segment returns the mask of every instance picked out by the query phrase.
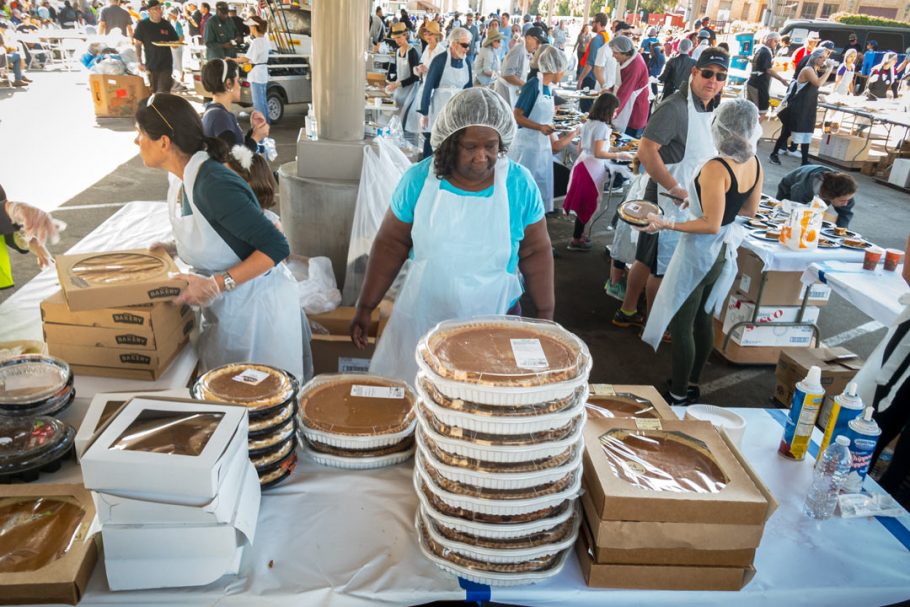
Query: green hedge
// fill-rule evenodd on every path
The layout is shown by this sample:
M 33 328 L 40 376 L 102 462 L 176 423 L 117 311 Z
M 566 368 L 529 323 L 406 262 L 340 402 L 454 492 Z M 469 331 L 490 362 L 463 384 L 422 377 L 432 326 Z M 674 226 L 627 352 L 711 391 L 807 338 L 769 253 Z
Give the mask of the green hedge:
M 833 16 L 832 20 L 840 23 L 854 25 L 878 26 L 897 27 L 910 29 L 910 23 L 891 19 L 866 15 L 842 13 Z

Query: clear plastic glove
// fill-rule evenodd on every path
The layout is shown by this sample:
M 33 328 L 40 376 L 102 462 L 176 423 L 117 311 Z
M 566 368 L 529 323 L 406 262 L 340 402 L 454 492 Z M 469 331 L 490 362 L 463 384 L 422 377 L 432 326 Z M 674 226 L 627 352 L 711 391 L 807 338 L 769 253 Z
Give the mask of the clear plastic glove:
M 649 222 L 648 226 L 641 231 L 651 234 L 656 233 L 667 228 L 671 230 L 675 228 L 676 223 L 673 218 L 665 218 L 664 216 L 654 213 L 649 213 L 646 218 Z
M 680 200 L 674 200 L 674 202 L 680 209 L 684 209 L 688 208 L 689 204 L 688 200 L 689 196 L 688 190 L 680 185 L 676 185 L 668 193 L 669 195 Z
M 172 240 L 168 241 L 156 241 L 149 246 L 149 250 L 153 250 L 157 249 L 162 250 L 168 254 L 172 258 L 177 256 L 177 248 L 176 241 Z
M 27 204 L 19 202 L 8 201 L 6 207 L 10 219 L 21 226 L 21 230 L 29 241 L 36 240 L 43 246 L 47 243 L 56 244 L 59 240 L 59 232 L 61 226 L 65 228 L 65 224 L 55 222 L 49 214 L 42 210 Z
M 214 302 L 222 296 L 222 292 L 215 278 L 193 274 L 175 274 L 173 278 L 181 279 L 186 281 L 187 285 L 175 301 L 176 305 L 188 304 L 203 307 L 208 307 Z
M 634 158 L 634 154 L 627 152 L 618 152 L 615 158 L 615 160 L 623 162 L 631 162 Z
M 36 239 L 32 238 L 29 242 L 29 249 L 36 257 L 38 264 L 41 269 L 45 269 L 54 263 L 54 258 L 45 246 Z

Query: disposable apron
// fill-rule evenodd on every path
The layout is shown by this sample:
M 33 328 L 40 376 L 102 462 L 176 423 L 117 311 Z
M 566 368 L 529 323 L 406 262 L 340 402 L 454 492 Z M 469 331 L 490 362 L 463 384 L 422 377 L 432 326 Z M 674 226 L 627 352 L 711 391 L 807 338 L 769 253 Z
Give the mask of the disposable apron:
M 519 97 L 520 87 L 510 83 L 500 76 L 494 84 L 494 90 L 504 98 L 509 104 L 513 109 Z M 520 77 L 522 81 L 526 80 L 530 70 L 530 60 L 526 52 L 522 50 L 516 52 L 522 53 L 522 65 Z
M 709 313 L 719 312 L 725 297 L 731 288 L 736 277 L 738 249 L 746 235 L 746 229 L 736 221 L 721 227 L 717 234 L 707 234 L 683 233 L 658 290 L 641 339 L 656 350 L 673 317 L 710 270 L 726 243 L 725 256 L 721 273 L 713 287 L 704 310 Z M 695 188 L 693 176 L 689 184 L 691 219 L 703 217 L 703 210 Z M 666 232 L 661 232 L 662 239 Z
M 637 98 L 642 94 L 649 95 L 650 84 L 646 84 L 645 86 L 634 91 L 625 105 L 613 121 L 613 127 L 615 131 L 622 134 L 626 132 Z
M 910 355 L 910 333 L 905 334 L 891 353 L 887 361 L 883 361 L 885 348 L 893 337 L 896 330 L 899 325 L 910 320 L 910 295 L 905 294 L 898 300 L 905 306 L 898 318 L 894 321 L 884 337 L 867 360 L 856 376 L 855 381 L 858 387 L 858 393 L 866 406 L 873 406 L 875 394 L 879 386 L 887 386 L 890 382 L 891 386 L 884 394 L 876 407 L 879 412 L 884 411 L 893 404 L 893 400 L 901 386 L 910 378 L 910 366 L 900 372 L 901 365 Z
M 397 88 L 392 94 L 392 98 L 396 103 L 399 108 L 399 117 L 404 131 L 415 133 L 419 131 L 419 125 L 414 114 L 410 111 L 413 104 L 419 87 L 417 82 Z M 407 55 L 403 57 L 396 51 L 396 70 L 397 78 L 399 82 L 411 76 L 411 70 Z
M 710 131 L 710 126 L 713 116 L 713 112 L 698 112 L 694 104 L 694 96 L 690 90 L 687 96 L 687 109 L 688 123 L 684 158 L 679 162 L 665 165 L 678 184 L 688 187 L 690 198 L 695 191 L 690 184 L 700 168 L 708 160 L 717 154 Z M 664 275 L 680 239 L 680 232 L 665 230 L 658 234 L 657 275 Z M 678 222 L 687 221 L 688 211 L 677 206 L 672 199 L 664 196 L 668 191 L 657 183 L 657 203 L 664 212 L 667 218 L 673 218 Z
M 553 210 L 554 181 L 553 170 L 553 155 L 550 136 L 536 130 L 527 128 L 519 128 L 509 151 L 509 157 L 525 167 L 530 171 L 539 189 L 544 202 L 546 213 Z M 542 81 L 538 79 L 538 95 L 528 119 L 539 124 L 552 125 L 555 109 L 553 96 L 544 94 Z
M 479 315 L 504 314 L 523 292 L 517 275 L 507 271 L 511 253 L 510 216 L 506 181 L 509 160 L 502 157 L 496 163 L 493 194 L 489 198 L 459 195 L 441 189 L 439 179 L 430 171 L 416 205 L 412 228 L 413 258 L 407 262 L 407 276 L 388 323 L 379 341 L 370 365 L 370 372 L 414 383 L 417 371 L 415 351 L 419 339 L 439 322 L 450 319 L 467 319 Z
M 470 81 L 467 59 L 463 60 L 462 67 L 456 68 L 451 65 L 452 58 L 450 53 L 446 50 L 446 60 L 445 65 L 438 88 L 434 91 L 430 102 L 428 128 L 426 132 L 431 132 L 436 118 L 451 98 L 463 89 Z
M 202 371 L 230 363 L 252 362 L 271 365 L 288 371 L 304 382 L 312 373 L 308 326 L 306 343 L 304 337 L 305 316 L 299 304 L 297 282 L 282 262 L 264 274 L 236 287 L 202 310 L 201 334 L 197 345 Z M 169 216 L 176 241 L 178 256 L 200 274 L 211 276 L 229 269 L 242 261 L 219 235 L 194 204 L 193 191 L 199 169 L 210 156 L 203 150 L 192 156 L 184 171 L 184 179 L 181 187 L 171 187 L 169 194 Z M 182 215 L 181 190 L 192 212 L 188 215 Z M 310 369 L 305 376 L 305 355 Z

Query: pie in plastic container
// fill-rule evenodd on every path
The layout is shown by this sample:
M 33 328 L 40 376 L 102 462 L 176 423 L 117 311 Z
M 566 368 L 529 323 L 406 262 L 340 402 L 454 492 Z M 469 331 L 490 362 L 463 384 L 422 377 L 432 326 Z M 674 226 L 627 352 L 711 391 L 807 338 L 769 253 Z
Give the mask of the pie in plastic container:
M 32 407 L 59 395 L 72 381 L 72 375 L 69 365 L 63 360 L 48 356 L 31 354 L 33 355 L 20 355 L 0 361 L 0 406 L 4 409 L 13 409 L 18 406 L 23 407 Z
M 194 399 L 212 402 L 245 405 L 249 410 L 250 419 L 273 415 L 280 409 L 294 402 L 299 388 L 297 380 L 288 372 L 268 365 L 249 363 L 233 363 L 212 369 L 200 376 L 190 391 Z
M 629 200 L 620 204 L 617 211 L 620 219 L 634 226 L 643 227 L 649 224 L 647 217 L 650 214 L 662 215 L 663 211 L 657 204 L 644 200 Z
M 29 418 L 25 417 L 0 417 L 0 483 L 16 480 L 28 482 L 37 479 L 41 472 L 54 472 L 59 468 L 63 460 L 72 453 L 76 430 L 57 419 L 43 416 Z

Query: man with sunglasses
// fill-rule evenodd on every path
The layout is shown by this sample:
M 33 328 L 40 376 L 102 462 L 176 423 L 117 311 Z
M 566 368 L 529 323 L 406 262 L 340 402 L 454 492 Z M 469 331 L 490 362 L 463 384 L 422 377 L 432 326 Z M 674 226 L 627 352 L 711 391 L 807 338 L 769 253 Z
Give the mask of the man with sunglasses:
M 467 29 L 456 27 L 450 31 L 448 50 L 434 58 L 428 70 L 417 112 L 422 116 L 420 126 L 426 134 L 424 145 L 424 159 L 432 154 L 429 137 L 436 117 L 441 111 L 451 97 L 461 90 L 473 86 L 472 68 L 466 57 L 472 41 L 472 35 Z
M 692 70 L 689 82 L 657 106 L 642 135 L 638 155 L 644 169 L 650 177 L 644 196 L 646 200 L 658 204 L 667 216 L 675 219 L 682 216 L 688 204 L 690 182 L 704 162 L 716 154 L 710 130 L 713 111 L 719 104 L 729 65 L 729 56 L 722 48 L 708 47 L 702 53 Z M 649 309 L 655 297 L 663 275 L 676 247 L 680 234 L 672 231 L 663 231 L 655 234 L 640 233 L 634 261 L 628 276 L 626 296 L 622 306 L 615 314 L 613 324 L 620 327 L 644 327 L 644 316 L 638 312 L 638 299 L 645 290 Z

